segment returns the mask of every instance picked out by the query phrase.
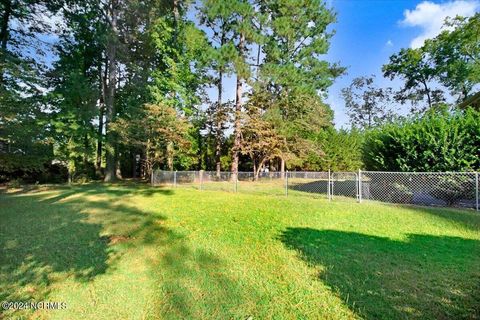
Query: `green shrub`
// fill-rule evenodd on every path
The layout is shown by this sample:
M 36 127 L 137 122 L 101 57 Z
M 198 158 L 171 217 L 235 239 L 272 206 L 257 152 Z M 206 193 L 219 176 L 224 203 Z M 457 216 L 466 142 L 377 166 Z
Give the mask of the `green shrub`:
M 322 155 L 314 154 L 310 155 L 307 162 L 308 170 L 312 170 L 325 171 L 329 170 L 336 171 L 355 171 L 362 168 L 362 150 L 363 134 L 356 130 L 349 131 L 341 129 L 337 130 L 333 128 L 327 128 L 319 133 L 315 139 L 318 146 L 323 153 Z
M 412 171 L 417 172 L 426 171 L 470 171 L 480 169 L 480 112 L 469 109 L 464 111 L 449 112 L 445 110 L 437 111 L 432 111 L 423 116 L 389 124 L 375 129 L 367 133 L 363 149 L 363 160 L 367 170 L 392 171 Z

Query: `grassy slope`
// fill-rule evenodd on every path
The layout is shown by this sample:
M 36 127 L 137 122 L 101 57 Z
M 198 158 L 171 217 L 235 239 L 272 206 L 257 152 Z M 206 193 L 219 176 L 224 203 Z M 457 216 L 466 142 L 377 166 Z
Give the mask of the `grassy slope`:
M 68 309 L 59 311 L 36 311 L 34 318 L 84 319 L 201 318 L 275 319 L 410 318 L 480 318 L 480 215 L 474 212 L 394 206 L 371 203 L 332 202 L 304 197 L 263 196 L 182 189 L 172 190 L 139 186 L 116 186 L 89 185 L 0 196 L 0 300 L 43 300 L 68 302 Z M 32 313 L 6 311 L 4 317 L 30 315 Z

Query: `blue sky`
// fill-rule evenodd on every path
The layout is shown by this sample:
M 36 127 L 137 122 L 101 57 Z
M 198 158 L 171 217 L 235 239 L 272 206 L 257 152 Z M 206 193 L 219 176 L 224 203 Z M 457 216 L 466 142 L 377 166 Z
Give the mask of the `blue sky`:
M 329 97 L 327 101 L 335 112 L 335 123 L 337 127 L 347 126 L 348 118 L 345 113 L 343 100 L 340 96 L 341 89 L 348 86 L 355 77 L 374 74 L 379 85 L 393 86 L 388 79 L 383 79 L 381 72 L 382 65 L 388 62 L 389 56 L 403 47 L 408 47 L 415 36 L 415 30 L 401 25 L 400 22 L 403 18 L 405 9 L 414 9 L 419 1 L 404 1 L 342 0 L 333 0 L 332 5 L 337 14 L 337 23 L 332 27 L 337 31 L 332 40 L 330 51 L 327 58 L 330 61 L 338 61 L 347 68 L 347 74 L 338 79 L 329 91 Z
M 381 70 L 382 65 L 388 62 L 389 56 L 397 52 L 404 47 L 417 47 L 422 44 L 424 39 L 437 35 L 446 16 L 459 15 L 470 15 L 479 10 L 480 6 L 478 1 L 426 1 L 404 0 L 333 0 L 329 2 L 337 13 L 337 23 L 332 27 L 336 30 L 336 34 L 332 40 L 331 47 L 327 60 L 332 61 L 340 61 L 342 65 L 348 67 L 348 74 L 337 80 L 335 84 L 330 88 L 328 101 L 335 113 L 335 122 L 337 127 L 347 126 L 348 118 L 345 113 L 343 101 L 340 96 L 340 90 L 350 84 L 353 78 L 364 75 L 376 74 L 377 83 L 381 86 L 387 86 L 398 87 L 398 82 L 392 82 L 382 77 Z M 400 112 L 405 112 L 409 108 L 405 106 Z

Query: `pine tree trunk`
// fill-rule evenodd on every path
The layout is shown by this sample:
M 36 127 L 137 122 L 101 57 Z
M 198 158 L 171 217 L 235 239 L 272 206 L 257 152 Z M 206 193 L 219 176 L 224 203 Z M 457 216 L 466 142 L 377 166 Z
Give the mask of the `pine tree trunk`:
M 174 146 L 172 142 L 169 142 L 167 146 L 167 165 L 169 170 L 172 171 L 173 171 L 174 167 L 174 158 L 173 160 L 174 154 Z
M 222 93 L 223 87 L 222 89 L 223 72 L 221 67 L 219 72 L 218 87 L 218 100 L 217 104 L 216 125 L 215 148 L 216 173 L 217 177 L 220 177 L 221 167 L 221 160 L 222 126 L 223 128 L 222 118 L 223 114 L 222 114 Z
M 237 72 L 236 91 L 235 116 L 234 125 L 234 141 L 232 161 L 232 168 L 231 166 L 232 175 L 235 179 L 238 173 L 239 159 L 239 154 L 241 139 L 241 122 L 240 122 L 242 103 L 242 95 L 243 85 L 241 76 Z M 243 33 L 240 35 L 239 46 L 239 55 L 243 58 L 244 45 L 245 37 Z
M 223 80 L 223 66 L 219 66 L 219 75 L 217 87 L 218 89 L 218 97 L 216 115 L 217 119 L 216 124 L 216 130 L 215 150 L 216 172 L 217 177 L 220 177 L 221 167 L 221 152 L 223 131 L 224 111 L 222 107 L 222 102 Z M 220 47 L 224 46 L 225 42 L 226 35 L 225 30 L 225 21 L 222 25 L 221 30 L 220 43 Z
M 105 67 L 102 74 L 102 64 L 99 65 L 100 88 L 99 111 L 99 122 L 97 134 L 97 142 L 96 159 L 96 163 L 95 167 L 97 176 L 100 177 L 102 173 L 101 170 L 102 155 L 103 143 L 104 116 L 105 116 L 105 101 L 106 89 L 107 67 L 105 62 Z
M 174 37 L 173 42 L 176 43 L 178 34 L 178 28 L 180 16 L 179 9 L 179 0 L 173 0 L 172 6 L 173 5 L 174 24 Z
M 88 173 L 87 167 L 88 165 L 88 157 L 90 153 L 89 152 L 89 144 L 88 133 L 85 133 L 84 136 L 84 142 L 83 140 L 84 146 L 83 162 L 85 173 Z M 88 123 L 87 125 L 89 125 Z
M 2 23 L 0 31 L 1 46 L 0 59 L 0 88 L 4 87 L 3 86 L 4 78 L 4 66 L 6 61 L 7 47 L 8 40 L 9 36 L 9 32 L 8 28 L 9 24 L 10 16 L 12 12 L 11 4 L 11 0 L 5 0 L 4 3 L 4 9 L 2 17 Z
M 104 107 L 102 104 L 100 107 L 99 113 L 100 111 L 99 118 L 99 123 L 97 135 L 97 142 L 96 163 L 96 168 L 97 176 L 101 176 L 101 164 L 102 156 L 103 140 L 103 136 L 104 116 Z
M 112 33 L 107 43 L 108 73 L 108 81 L 106 93 L 106 121 L 105 125 L 106 129 L 106 146 L 105 150 L 106 158 L 106 168 L 104 181 L 109 182 L 116 180 L 116 161 L 115 152 L 116 146 L 114 132 L 110 129 L 111 122 L 114 122 L 115 111 L 114 104 L 116 81 L 117 83 L 117 69 L 116 65 L 117 53 L 117 37 L 118 33 L 117 26 L 117 1 L 115 0 L 110 1 L 111 7 L 110 25 Z

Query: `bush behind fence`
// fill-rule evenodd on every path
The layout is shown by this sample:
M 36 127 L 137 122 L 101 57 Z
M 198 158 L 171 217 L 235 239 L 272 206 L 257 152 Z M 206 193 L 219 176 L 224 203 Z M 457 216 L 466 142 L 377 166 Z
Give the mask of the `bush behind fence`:
M 331 200 L 378 201 L 383 202 L 432 206 L 473 208 L 479 211 L 479 172 L 388 172 L 368 171 L 346 172 L 263 172 L 255 176 L 254 172 L 239 172 L 236 177 L 230 172 L 200 171 L 170 171 L 156 170 L 152 173 L 151 180 L 152 185 L 168 185 L 174 187 L 189 187 L 200 190 L 219 190 L 233 192 L 256 193 L 272 195 L 321 197 Z

